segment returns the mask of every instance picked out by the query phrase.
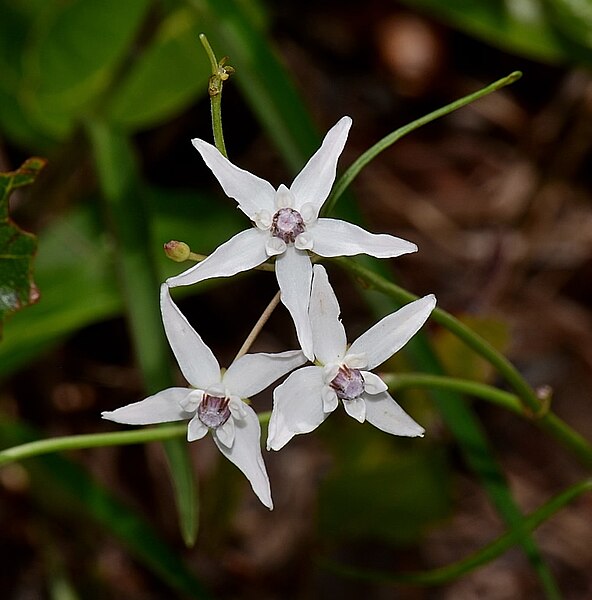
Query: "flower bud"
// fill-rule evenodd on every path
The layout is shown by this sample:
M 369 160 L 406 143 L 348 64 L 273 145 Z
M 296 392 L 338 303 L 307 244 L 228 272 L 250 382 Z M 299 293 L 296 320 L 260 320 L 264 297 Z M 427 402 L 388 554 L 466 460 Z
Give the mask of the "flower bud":
M 188 259 L 192 250 L 190 248 L 185 242 L 172 240 L 164 244 L 164 250 L 167 256 L 171 259 L 176 262 L 182 262 Z

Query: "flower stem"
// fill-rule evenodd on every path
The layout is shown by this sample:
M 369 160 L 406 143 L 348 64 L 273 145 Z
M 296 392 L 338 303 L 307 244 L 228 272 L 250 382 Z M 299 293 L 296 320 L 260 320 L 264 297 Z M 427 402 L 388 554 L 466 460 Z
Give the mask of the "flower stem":
M 224 58 L 220 61 L 217 60 L 212 48 L 205 34 L 201 33 L 199 39 L 207 54 L 211 64 L 212 74 L 209 80 L 208 91 L 210 98 L 211 108 L 212 128 L 215 145 L 223 156 L 228 157 L 225 145 L 223 131 L 221 110 L 221 106 L 223 83 L 235 70 L 229 66 L 224 66 L 226 59 Z
M 450 377 L 417 373 L 405 373 L 403 374 L 385 374 L 382 378 L 391 390 L 396 390 L 410 388 L 423 388 L 451 390 L 464 394 L 481 398 L 527 418 L 554 437 L 566 448 L 571 451 L 588 467 L 592 467 L 592 446 L 585 438 L 575 431 L 550 410 L 539 416 L 535 415 L 529 410 L 525 410 L 523 404 L 516 395 L 482 383 Z
M 339 198 L 364 167 L 380 153 L 407 134 L 422 126 L 465 106 L 518 80 L 523 75 L 518 70 L 503 78 L 475 92 L 453 102 L 395 130 L 383 138 L 360 156 L 346 171 L 336 183 L 322 210 L 323 215 L 330 214 Z
M 261 330 L 270 317 L 280 301 L 280 292 L 278 291 L 274 296 L 259 318 L 236 355 L 233 362 L 248 352 L 251 346 L 259 334 Z
M 184 423 L 179 425 L 149 428 L 135 430 L 94 434 L 90 434 L 67 436 L 38 440 L 20 445 L 0 451 L 0 466 L 6 464 L 35 456 L 61 451 L 120 445 L 128 445 L 149 442 L 170 440 L 185 435 L 188 426 Z
M 187 423 L 182 424 L 154 427 L 116 432 L 67 436 L 38 440 L 11 447 L 0 451 L 0 467 L 15 462 L 37 456 L 58 452 L 110 446 L 128 445 L 169 440 L 184 437 L 187 431 Z M 263 425 L 269 421 L 271 413 L 267 411 L 258 414 L 259 422 Z
M 520 526 L 512 529 L 478 551 L 461 560 L 448 565 L 427 571 L 404 573 L 397 573 L 359 569 L 327 561 L 323 561 L 323 566 L 345 577 L 379 583 L 401 584 L 425 586 L 434 585 L 440 585 L 453 581 L 485 564 L 489 563 L 517 544 L 524 532 L 533 530 L 546 521 L 566 505 L 582 494 L 592 490 L 592 480 L 584 480 L 566 489 L 558 494 L 523 520 Z

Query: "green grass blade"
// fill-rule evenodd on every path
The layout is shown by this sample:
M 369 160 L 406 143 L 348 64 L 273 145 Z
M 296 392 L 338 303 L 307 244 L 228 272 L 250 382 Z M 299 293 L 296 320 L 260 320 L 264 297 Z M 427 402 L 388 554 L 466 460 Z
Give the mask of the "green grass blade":
M 116 245 L 116 259 L 132 337 L 136 354 L 144 379 L 147 392 L 151 394 L 173 385 L 170 367 L 170 353 L 162 325 L 159 306 L 159 281 L 153 249 L 150 244 L 151 236 L 148 206 L 143 201 L 144 195 L 140 185 L 133 151 L 127 137 L 116 133 L 101 123 L 93 122 L 88 128 L 108 216 L 110 220 Z M 197 509 L 197 490 L 188 453 L 187 444 L 182 440 L 170 440 L 164 443 L 175 489 L 182 534 L 187 544 L 191 545 L 195 542 L 198 524 Z

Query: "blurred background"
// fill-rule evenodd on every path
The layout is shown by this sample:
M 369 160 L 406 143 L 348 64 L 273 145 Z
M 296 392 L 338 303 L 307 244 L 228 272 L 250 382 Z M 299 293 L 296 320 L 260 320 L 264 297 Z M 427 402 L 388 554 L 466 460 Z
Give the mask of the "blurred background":
M 11 195 L 11 218 L 40 238 L 33 273 L 40 300 L 6 320 L 0 345 L 0 443 L 3 448 L 37 438 L 118 430 L 99 415 L 180 380 L 159 327 L 158 284 L 187 267 L 167 260 L 161 246 L 171 239 L 182 239 L 204 254 L 248 225 L 191 147 L 190 138 L 212 139 L 207 88 L 210 66 L 196 35 L 205 31 L 219 58 L 227 55 L 236 72 L 224 87 L 223 113 L 227 148 L 233 162 L 273 183 L 290 183 L 331 125 L 347 113 L 355 121 L 339 167 L 342 171 L 373 143 L 400 126 L 518 69 L 525 74 L 517 83 L 410 134 L 381 154 L 361 174 L 335 211 L 340 217 L 417 242 L 420 253 L 381 263 L 385 273 L 415 294 L 435 293 L 441 306 L 463 320 L 509 356 L 533 386 L 552 386 L 554 411 L 589 440 L 592 436 L 592 151 L 592 4 L 562 0 L 412 0 L 326 1 L 194 0 L 1 0 L 0 5 L 0 171 L 14 170 L 30 155 L 49 160 L 35 184 Z M 328 564 L 337 563 L 389 573 L 428 570 L 460 560 L 507 530 L 490 490 L 497 485 L 526 513 L 587 474 L 575 459 L 528 420 L 481 402 L 411 390 L 398 392 L 396 398 L 427 430 L 424 440 L 395 439 L 337 413 L 312 435 L 298 437 L 278 454 L 265 453 L 276 508 L 271 514 L 259 504 L 242 475 L 221 457 L 209 438 L 190 445 L 190 467 L 199 485 L 199 531 L 192 549 L 183 544 L 167 460 L 161 444 L 93 449 L 26 461 L 0 469 L 0 589 L 5 599 L 318 598 L 507 599 L 544 597 L 538 573 L 520 547 L 455 581 L 424 588 L 348 578 Z M 273 275 L 258 272 L 175 292 L 183 312 L 226 366 L 277 288 Z M 592 503 L 585 495 L 545 523 L 533 536 L 565 599 L 592 598 Z M 424 357 L 413 344 L 382 368 L 388 371 L 429 370 L 502 385 L 496 374 L 441 328 L 431 324 L 423 331 Z M 395 307 L 384 298 L 363 290 L 347 274 L 328 263 L 350 341 Z M 297 346 L 290 318 L 280 306 L 257 341 L 254 351 L 280 351 Z M 490 478 L 474 462 L 481 450 L 488 457 Z M 270 410 L 269 392 L 254 400 L 257 410 Z M 481 441 L 472 450 L 466 445 L 473 434 Z

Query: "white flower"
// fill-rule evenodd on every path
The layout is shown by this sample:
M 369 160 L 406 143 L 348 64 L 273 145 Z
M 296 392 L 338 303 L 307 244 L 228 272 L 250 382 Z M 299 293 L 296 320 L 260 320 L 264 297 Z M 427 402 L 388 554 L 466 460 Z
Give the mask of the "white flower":
M 320 265 L 315 265 L 309 311 L 313 340 L 313 346 L 318 366 L 306 366 L 295 371 L 274 392 L 274 404 L 269 426 L 267 449 L 279 450 L 295 435 L 312 431 L 337 407 L 341 399 L 348 414 L 360 422 L 367 421 L 387 433 L 405 436 L 422 436 L 424 431 L 393 399 L 387 391 L 387 385 L 376 375 L 368 371 L 381 364 L 406 344 L 424 323 L 435 306 L 436 300 L 433 295 L 428 295 L 409 304 L 382 319 L 348 347 L 344 328 L 339 318 L 340 310 L 335 294 L 329 283 L 325 269 Z
M 192 387 L 188 388 L 177 387 L 169 388 L 138 402 L 102 414 L 103 418 L 130 425 L 144 425 L 189 419 L 187 439 L 193 441 L 202 438 L 211 430 L 214 441 L 221 452 L 243 472 L 250 482 L 254 492 L 268 509 L 273 508 L 269 481 L 260 447 L 260 427 L 258 417 L 251 407 L 242 400 L 260 392 L 281 376 L 304 363 L 306 359 L 301 351 L 289 351 L 277 354 L 257 354 L 245 355 L 234 362 L 223 372 L 209 347 L 203 341 L 172 301 L 168 287 L 164 283 L 161 287 L 161 308 L 166 335 L 183 374 Z
M 307 250 L 324 257 L 349 256 L 364 253 L 380 258 L 394 257 L 417 250 L 416 244 L 385 234 L 372 234 L 357 226 L 340 220 L 318 217 L 320 209 L 328 196 L 335 178 L 337 162 L 345 144 L 352 120 L 344 116 L 327 134 L 320 148 L 311 158 L 289 188 L 282 184 L 276 191 L 270 183 L 232 164 L 215 147 L 200 139 L 193 139 L 192 142 L 216 177 L 227 195 L 237 201 L 240 209 L 254 222 L 254 228 L 240 232 L 213 252 L 207 259 L 184 272 L 167 280 L 170 287 L 193 284 L 209 278 L 230 276 L 256 267 L 272 256 L 277 256 L 275 267 L 282 301 L 291 314 L 303 352 L 312 361 L 312 336 L 307 316 L 312 274 L 312 266 Z

